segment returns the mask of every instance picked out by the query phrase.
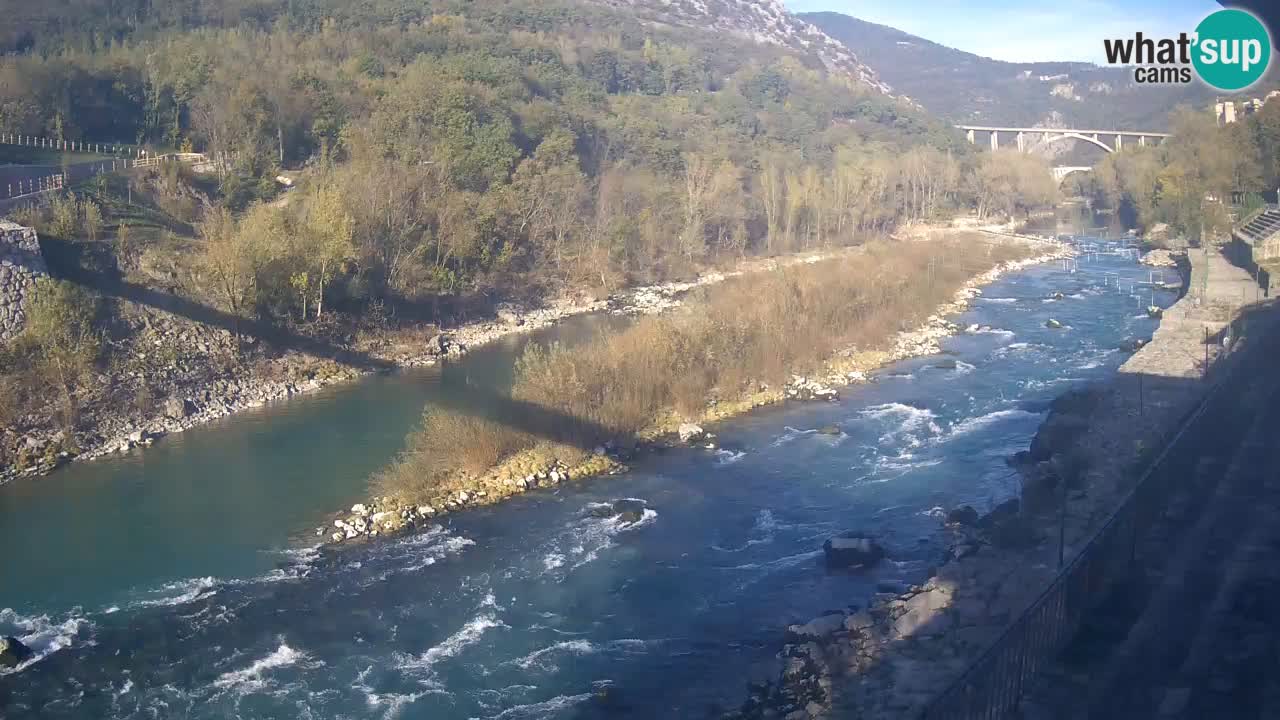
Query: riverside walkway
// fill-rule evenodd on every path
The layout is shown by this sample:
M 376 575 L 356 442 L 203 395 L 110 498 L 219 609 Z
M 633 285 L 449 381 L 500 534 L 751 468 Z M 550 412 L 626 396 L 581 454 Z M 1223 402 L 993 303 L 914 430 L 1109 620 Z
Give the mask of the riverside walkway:
M 1280 542 L 1280 447 L 1273 440 L 1280 431 L 1280 374 L 1275 373 L 1273 359 L 1280 350 L 1280 333 L 1254 328 L 1255 345 L 1242 354 L 1229 380 L 1219 388 L 1204 418 L 1182 442 L 1177 462 L 1168 463 L 1163 485 L 1169 490 L 1163 510 L 1135 544 L 1133 575 L 1121 582 L 1088 614 L 1079 633 L 1033 683 L 1013 717 L 1029 720 L 1247 718 L 1280 718 L 1280 679 L 1267 670 L 1280 662 L 1280 569 L 1274 561 Z M 1165 392 L 1155 403 L 1171 403 L 1181 399 L 1167 394 L 1195 386 L 1187 381 L 1203 373 L 1204 355 L 1186 351 L 1188 344 L 1208 334 L 1210 356 L 1220 354 L 1228 324 L 1253 297 L 1255 287 L 1245 271 L 1228 264 L 1223 256 L 1192 251 L 1193 270 L 1189 296 L 1168 312 L 1150 352 L 1137 353 L 1123 370 L 1148 378 L 1148 402 Z M 1266 310 L 1245 321 L 1271 323 Z

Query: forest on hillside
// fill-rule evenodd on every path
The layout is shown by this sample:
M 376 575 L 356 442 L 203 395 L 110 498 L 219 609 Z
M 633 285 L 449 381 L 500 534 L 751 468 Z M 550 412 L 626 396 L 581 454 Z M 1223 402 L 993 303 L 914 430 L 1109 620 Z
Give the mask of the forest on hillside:
M 16 10 L 9 55 L 0 61 L 0 130 L 62 139 L 143 143 L 156 148 L 196 149 L 231 162 L 212 188 L 187 180 L 211 200 L 180 219 L 200 229 L 201 287 L 229 309 L 296 317 L 371 298 L 407 299 L 550 282 L 607 290 L 634 280 L 678 275 L 716 258 L 789 251 L 852 241 L 858 233 L 886 231 L 896 223 L 978 207 L 995 214 L 1017 213 L 1053 200 L 1053 185 L 1034 181 L 1039 166 L 1010 157 L 989 167 L 948 128 L 907 105 L 821 67 L 816 59 L 690 29 L 644 27 L 615 11 L 585 3 L 271 0 L 233 2 L 87 0 Z M 297 202 L 270 204 L 281 168 L 307 171 Z
M 1183 107 L 1171 115 L 1172 137 L 1158 146 L 1126 148 L 1124 152 L 1109 154 L 1070 191 L 1088 196 L 1100 207 L 1116 209 L 1126 215 L 1126 220 L 1147 231 L 1164 225 L 1160 236 L 1177 244 L 1226 242 L 1234 217 L 1246 214 L 1262 204 L 1262 193 L 1272 194 L 1280 181 L 1280 103 L 1273 102 L 1237 122 L 1218 127 L 1212 115 Z

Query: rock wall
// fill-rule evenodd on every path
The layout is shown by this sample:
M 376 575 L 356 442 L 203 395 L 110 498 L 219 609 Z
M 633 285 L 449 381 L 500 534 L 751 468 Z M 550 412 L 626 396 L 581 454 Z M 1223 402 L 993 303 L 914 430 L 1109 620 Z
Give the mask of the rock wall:
M 6 342 L 19 335 L 25 323 L 25 306 L 37 278 L 47 276 L 47 268 L 41 253 L 36 231 L 4 220 L 0 220 L 0 342 Z

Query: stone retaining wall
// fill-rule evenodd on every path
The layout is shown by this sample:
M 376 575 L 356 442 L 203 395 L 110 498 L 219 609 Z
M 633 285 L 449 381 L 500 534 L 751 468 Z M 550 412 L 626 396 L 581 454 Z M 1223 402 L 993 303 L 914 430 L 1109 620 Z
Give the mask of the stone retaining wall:
M 4 220 L 0 220 L 0 342 L 8 342 L 20 333 L 25 323 L 25 308 L 36 279 L 47 276 L 47 268 L 40 249 L 36 231 Z

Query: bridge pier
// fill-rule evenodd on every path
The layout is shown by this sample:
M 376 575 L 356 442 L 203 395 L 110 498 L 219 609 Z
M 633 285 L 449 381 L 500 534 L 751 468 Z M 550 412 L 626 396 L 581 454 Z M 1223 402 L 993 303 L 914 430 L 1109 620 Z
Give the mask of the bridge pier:
M 1139 144 L 1142 148 L 1146 146 L 1146 136 L 1144 135 L 1140 135 L 1139 138 Z
M 998 149 L 998 131 L 992 130 L 990 134 L 990 146 L 993 151 Z
M 967 138 L 970 144 L 976 144 L 975 139 L 975 130 L 969 129 L 966 133 Z
M 1117 152 L 1123 149 L 1123 136 L 1118 133 L 1115 137 L 1115 143 L 1114 147 Z
M 1022 152 L 1026 151 L 1025 137 L 1023 132 L 1018 132 L 1016 135 L 1016 143 L 1018 151 Z

